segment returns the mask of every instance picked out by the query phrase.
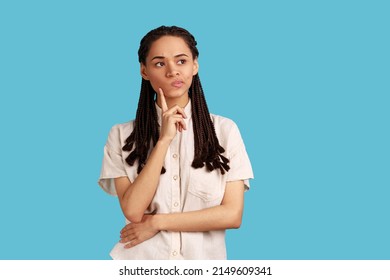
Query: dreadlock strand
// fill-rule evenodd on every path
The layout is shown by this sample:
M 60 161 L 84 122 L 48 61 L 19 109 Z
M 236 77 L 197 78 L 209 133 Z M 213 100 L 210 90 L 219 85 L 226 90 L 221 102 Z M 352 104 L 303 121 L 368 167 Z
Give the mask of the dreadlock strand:
M 207 168 L 210 171 L 219 168 L 222 174 L 223 174 L 231 168 L 228 165 L 229 160 L 221 154 L 225 151 L 220 145 L 216 134 L 214 125 L 212 122 L 198 74 L 194 76 L 191 88 L 191 97 L 193 100 L 194 105 L 192 106 L 193 112 L 194 136 L 194 159 L 192 164 L 193 168 L 199 166 L 203 167 L 205 163 Z

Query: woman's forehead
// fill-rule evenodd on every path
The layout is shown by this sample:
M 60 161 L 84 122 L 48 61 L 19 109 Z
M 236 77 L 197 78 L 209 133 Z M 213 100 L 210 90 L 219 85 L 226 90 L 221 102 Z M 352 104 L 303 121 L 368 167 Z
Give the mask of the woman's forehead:
M 168 57 L 172 56 L 176 56 L 179 54 L 186 54 L 192 57 L 191 51 L 186 42 L 181 37 L 173 36 L 163 36 L 152 43 L 148 56 L 150 57 L 159 56 Z

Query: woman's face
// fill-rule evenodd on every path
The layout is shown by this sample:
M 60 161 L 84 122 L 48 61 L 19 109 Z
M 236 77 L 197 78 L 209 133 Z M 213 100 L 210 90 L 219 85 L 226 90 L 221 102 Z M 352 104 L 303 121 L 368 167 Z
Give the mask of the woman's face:
M 141 63 L 141 74 L 143 78 L 150 81 L 154 90 L 158 93 L 161 87 L 167 100 L 172 99 L 170 100 L 179 105 L 183 99 L 188 100 L 188 91 L 191 85 L 193 77 L 198 73 L 198 63 L 196 58 L 194 59 L 190 50 L 186 43 L 182 38 L 173 36 L 163 36 L 154 42 L 151 46 L 145 65 Z

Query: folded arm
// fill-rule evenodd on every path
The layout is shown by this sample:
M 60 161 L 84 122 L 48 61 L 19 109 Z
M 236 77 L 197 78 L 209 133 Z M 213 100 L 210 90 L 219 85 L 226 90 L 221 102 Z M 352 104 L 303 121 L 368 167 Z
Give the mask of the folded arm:
M 128 220 L 136 223 L 141 221 L 145 211 L 152 200 L 155 194 L 159 180 L 161 170 L 167 150 L 169 146 L 169 142 L 159 141 L 153 149 L 147 163 L 133 183 L 126 177 L 115 178 L 115 186 L 122 211 Z
M 127 243 L 125 247 L 129 248 L 139 244 L 144 241 L 152 237 L 160 231 L 168 231 L 197 232 L 228 229 L 233 228 L 239 228 L 241 224 L 244 202 L 244 185 L 243 181 L 227 182 L 225 193 L 221 205 L 216 206 L 201 210 L 178 213 L 147 215 L 144 216 L 141 222 L 128 224 L 121 230 L 121 243 Z
M 144 212 L 150 204 L 155 194 L 159 181 L 161 171 L 167 151 L 172 140 L 176 136 L 177 131 L 181 132 L 186 129 L 186 125 L 184 121 L 186 117 L 184 110 L 176 104 L 172 108 L 168 108 L 162 89 L 160 89 L 159 94 L 162 106 L 162 121 L 159 140 L 158 140 L 149 157 L 144 167 L 133 183 L 126 177 L 115 178 L 115 185 L 122 211 L 127 219 L 133 223 L 135 223 L 143 221 Z

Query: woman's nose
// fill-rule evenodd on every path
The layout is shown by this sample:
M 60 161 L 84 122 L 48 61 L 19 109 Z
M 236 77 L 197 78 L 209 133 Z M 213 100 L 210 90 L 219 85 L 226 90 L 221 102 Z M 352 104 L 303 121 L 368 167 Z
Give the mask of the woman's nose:
M 170 64 L 167 68 L 166 76 L 169 77 L 173 77 L 179 75 L 179 73 L 175 66 L 171 65 Z

